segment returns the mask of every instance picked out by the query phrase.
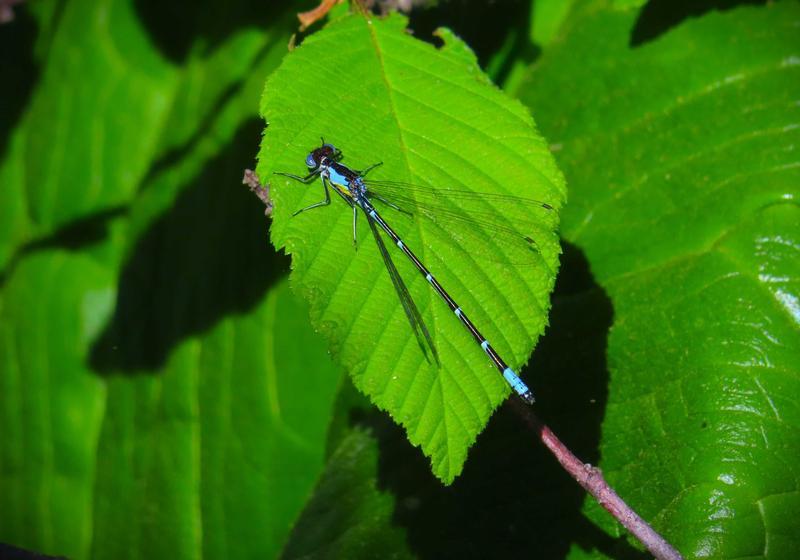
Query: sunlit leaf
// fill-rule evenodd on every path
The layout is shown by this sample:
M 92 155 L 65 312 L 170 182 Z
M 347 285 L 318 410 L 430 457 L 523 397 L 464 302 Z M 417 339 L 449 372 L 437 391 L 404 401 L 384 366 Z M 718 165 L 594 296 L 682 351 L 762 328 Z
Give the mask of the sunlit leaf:
M 460 472 L 468 449 L 496 406 L 509 395 L 509 389 L 476 342 L 401 252 L 389 247 L 432 334 L 442 365 L 426 360 L 408 323 L 362 214 L 358 252 L 353 250 L 351 209 L 334 195 L 333 205 L 292 217 L 292 212 L 324 198 L 320 181 L 309 186 L 272 175 L 275 171 L 305 174 L 305 155 L 320 144 L 320 135 L 343 151 L 346 163 L 358 170 L 378 161 L 384 162 L 369 178 L 422 183 L 436 187 L 531 197 L 560 208 L 565 196 L 564 183 L 527 110 L 492 86 L 481 72 L 468 48 L 449 32 L 441 32 L 445 44 L 439 50 L 406 34 L 402 16 L 369 20 L 359 15 L 341 18 L 305 41 L 267 82 L 261 112 L 268 123 L 259 162 L 260 177 L 271 182 L 275 208 L 271 239 L 293 256 L 293 285 L 311 304 L 312 323 L 326 336 L 337 360 L 350 372 L 357 387 L 404 426 L 410 439 L 430 457 L 434 474 L 448 483 Z M 402 215 L 389 209 L 385 217 L 398 225 L 407 245 L 414 250 L 513 368 L 524 364 L 544 328 L 559 255 L 556 210 L 524 215 L 537 229 L 528 232 L 514 219 L 522 207 L 497 202 L 484 210 L 504 216 L 508 225 L 534 237 L 538 251 L 528 251 L 525 264 L 509 258 L 507 247 L 473 225 L 454 233 L 428 220 L 403 225 Z M 455 242 L 467 235 L 470 243 Z

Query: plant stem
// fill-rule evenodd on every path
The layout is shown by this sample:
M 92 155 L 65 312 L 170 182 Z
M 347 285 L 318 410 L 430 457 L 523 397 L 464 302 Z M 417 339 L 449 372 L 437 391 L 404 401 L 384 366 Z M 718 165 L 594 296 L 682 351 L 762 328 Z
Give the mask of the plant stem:
M 271 216 L 273 208 L 273 204 L 270 195 L 268 186 L 262 185 L 253 171 L 245 168 L 242 183 L 248 186 L 251 191 L 265 204 L 265 215 Z
M 322 0 L 317 8 L 296 14 L 301 24 L 300 30 L 303 31 L 325 16 L 335 4 L 342 2 L 344 0 Z
M 518 399 L 512 398 L 512 407 L 538 435 L 540 440 L 551 452 L 566 471 L 633 535 L 659 560 L 682 560 L 681 554 L 673 547 L 630 507 L 619 496 L 605 480 L 600 469 L 580 461 L 559 439 L 549 427 L 540 422 L 530 407 Z

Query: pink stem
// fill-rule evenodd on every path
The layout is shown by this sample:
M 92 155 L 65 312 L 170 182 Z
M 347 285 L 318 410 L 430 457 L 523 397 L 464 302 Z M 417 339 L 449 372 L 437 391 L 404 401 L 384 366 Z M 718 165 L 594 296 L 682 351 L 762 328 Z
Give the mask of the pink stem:
M 533 430 L 537 432 L 542 442 L 551 452 L 568 473 L 632 534 L 659 560 L 682 560 L 681 554 L 674 548 L 630 507 L 618 495 L 605 480 L 600 469 L 580 461 L 558 438 L 548 427 L 540 422 L 528 405 L 512 397 L 514 409 Z

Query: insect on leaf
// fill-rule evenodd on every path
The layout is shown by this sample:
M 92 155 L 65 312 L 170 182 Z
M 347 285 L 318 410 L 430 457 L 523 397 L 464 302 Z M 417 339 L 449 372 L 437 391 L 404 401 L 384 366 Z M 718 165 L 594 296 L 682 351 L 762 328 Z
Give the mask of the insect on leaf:
M 558 260 L 557 209 L 565 202 L 565 183 L 526 108 L 502 94 L 481 72 L 471 51 L 447 30 L 440 33 L 445 45 L 438 49 L 407 34 L 403 16 L 369 20 L 357 14 L 339 19 L 305 41 L 267 81 L 260 111 L 268 124 L 259 158 L 258 175 L 271 183 L 275 207 L 271 233 L 273 242 L 293 256 L 292 286 L 310 301 L 312 323 L 327 337 L 335 359 L 349 371 L 356 386 L 404 427 L 410 440 L 431 458 L 434 473 L 447 484 L 460 472 L 468 450 L 494 410 L 509 394 L 509 389 L 484 352 L 404 255 L 392 245 L 387 246 L 432 336 L 441 364 L 423 354 L 362 214 L 357 251 L 353 249 L 352 209 L 334 194 L 331 204 L 292 217 L 293 212 L 325 198 L 320 179 L 306 185 L 272 173 L 277 171 L 306 175 L 305 156 L 324 139 L 343 151 L 342 163 L 359 170 L 381 161 L 383 165 L 371 171 L 368 178 L 426 185 L 430 187 L 538 199 L 554 208 L 524 217 L 515 205 L 489 199 L 484 212 L 507 219 L 507 226 L 536 241 L 526 267 L 507 257 L 511 250 L 480 225 L 442 224 L 423 214 L 410 221 L 391 207 L 380 206 L 382 213 L 503 357 L 515 369 L 525 363 L 545 325 Z M 454 205 L 450 213 L 463 214 L 467 207 Z

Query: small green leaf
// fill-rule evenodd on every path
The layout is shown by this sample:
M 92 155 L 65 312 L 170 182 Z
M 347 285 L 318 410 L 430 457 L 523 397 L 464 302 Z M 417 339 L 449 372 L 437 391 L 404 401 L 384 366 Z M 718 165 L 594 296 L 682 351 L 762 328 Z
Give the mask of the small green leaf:
M 615 11 L 602 1 L 587 7 L 570 22 L 570 33 L 543 56 L 523 90 L 523 99 L 542 117 L 542 128 L 558 148 L 557 156 L 574 190 L 564 216 L 564 238 L 584 252 L 598 283 L 610 294 L 615 321 L 608 340 L 609 398 L 603 426 L 602 467 L 621 495 L 659 528 L 689 557 L 795 558 L 800 545 L 796 523 L 800 502 L 798 483 L 800 365 L 800 167 L 797 148 L 800 143 L 800 45 L 797 40 L 800 11 L 796 2 L 778 2 L 759 7 L 740 7 L 687 20 L 650 41 L 631 47 L 631 38 L 639 24 L 635 11 Z M 602 524 L 606 518 L 599 506 L 587 505 L 590 515 Z
M 306 174 L 305 156 L 324 139 L 344 151 L 345 163 L 358 170 L 381 160 L 384 165 L 370 174 L 372 178 L 535 198 L 560 208 L 565 196 L 563 180 L 525 107 L 507 98 L 486 80 L 469 49 L 448 31 L 440 32 L 445 44 L 439 50 L 405 33 L 406 19 L 395 15 L 384 20 L 350 16 L 338 20 L 300 46 L 268 80 L 260 109 L 268 123 L 259 159 L 259 176 L 271 182 L 275 208 L 271 239 L 293 256 L 292 285 L 310 302 L 312 322 L 327 337 L 337 360 L 351 373 L 356 386 L 406 428 L 409 439 L 431 458 L 434 474 L 449 484 L 460 471 L 469 448 L 496 406 L 509 394 L 509 389 L 475 341 L 401 252 L 388 247 L 432 333 L 442 366 L 427 361 L 410 328 L 362 214 L 358 250 L 353 250 L 351 210 L 334 195 L 333 205 L 292 217 L 292 212 L 324 198 L 320 180 L 308 185 L 271 175 L 275 171 Z M 449 231 L 422 219 L 404 227 L 399 213 L 386 211 L 387 219 L 398 225 L 406 241 L 513 368 L 525 363 L 545 325 L 559 255 L 556 212 L 540 212 L 534 233 L 539 252 L 529 252 L 529 266 L 513 267 L 502 246 L 473 229 L 477 246 L 458 245 Z M 507 223 L 514 227 L 515 208 L 505 208 Z M 475 255 L 466 250 L 494 249 Z
M 374 438 L 366 428 L 358 427 L 344 433 L 327 462 L 321 478 L 295 527 L 282 555 L 285 559 L 302 558 L 378 558 L 390 550 L 392 558 L 413 557 L 407 549 L 405 530 L 390 523 L 396 502 L 391 492 L 380 492 L 376 475 L 380 468 L 380 454 Z

